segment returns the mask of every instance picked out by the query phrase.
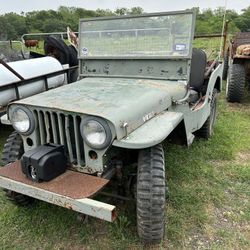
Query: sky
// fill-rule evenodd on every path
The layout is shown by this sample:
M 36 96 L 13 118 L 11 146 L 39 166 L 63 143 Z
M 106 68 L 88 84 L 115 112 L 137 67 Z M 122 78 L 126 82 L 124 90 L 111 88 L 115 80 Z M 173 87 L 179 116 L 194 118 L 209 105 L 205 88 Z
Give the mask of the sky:
M 166 11 L 181 10 L 194 7 L 200 7 L 200 9 L 212 8 L 213 9 L 220 6 L 225 6 L 225 1 L 227 1 L 227 9 L 233 9 L 239 13 L 243 9 L 250 6 L 250 0 L 176 0 L 111 0 L 0 0 L 0 14 L 11 12 L 19 13 L 32 11 L 39 10 L 45 10 L 52 9 L 56 10 L 60 6 L 75 7 L 79 7 L 94 10 L 98 8 L 103 9 L 108 9 L 115 10 L 116 8 L 123 7 L 129 8 L 133 7 L 138 6 L 143 8 L 145 12 L 157 12 Z

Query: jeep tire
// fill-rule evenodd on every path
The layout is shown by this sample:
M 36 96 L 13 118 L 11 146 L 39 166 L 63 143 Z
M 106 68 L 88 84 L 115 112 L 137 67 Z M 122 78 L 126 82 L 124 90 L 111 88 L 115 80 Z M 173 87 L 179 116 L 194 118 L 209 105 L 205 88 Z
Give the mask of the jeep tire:
M 240 102 L 243 96 L 244 92 L 246 78 L 245 74 L 245 70 L 244 65 L 240 64 L 232 64 L 229 70 L 229 75 L 227 83 L 226 96 L 228 101 L 231 102 Z
M 138 234 L 142 242 L 146 244 L 149 243 L 159 243 L 163 239 L 165 230 L 165 196 L 166 188 L 165 173 L 164 154 L 163 149 L 161 144 L 150 148 L 143 149 L 139 151 L 138 162 L 137 186 L 136 190 L 137 214 L 137 226 Z
M 24 152 L 22 139 L 20 135 L 16 132 L 14 132 L 8 137 L 7 141 L 4 146 L 2 154 L 2 165 L 4 165 L 4 166 L 17 160 L 20 159 Z M 28 196 L 9 190 L 4 189 L 7 199 L 14 203 L 18 205 L 24 206 L 28 205 L 34 201 L 34 199 Z

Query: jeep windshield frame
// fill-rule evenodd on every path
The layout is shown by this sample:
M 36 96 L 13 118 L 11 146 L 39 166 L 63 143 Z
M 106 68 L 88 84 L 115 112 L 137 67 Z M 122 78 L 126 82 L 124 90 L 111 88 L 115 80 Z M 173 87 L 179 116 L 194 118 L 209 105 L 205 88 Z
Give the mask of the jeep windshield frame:
M 152 59 L 191 59 L 192 53 L 192 43 L 194 34 L 195 20 L 195 10 L 187 10 L 185 11 L 180 11 L 156 13 L 131 16 L 127 15 L 118 17 L 116 16 L 97 18 L 80 19 L 79 28 L 79 48 L 78 53 L 79 59 Z

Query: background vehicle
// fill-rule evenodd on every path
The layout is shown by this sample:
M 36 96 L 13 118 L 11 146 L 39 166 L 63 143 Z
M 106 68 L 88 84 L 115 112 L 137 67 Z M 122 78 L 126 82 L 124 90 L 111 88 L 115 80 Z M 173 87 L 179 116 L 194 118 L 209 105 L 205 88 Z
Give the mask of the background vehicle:
M 226 56 L 225 61 L 225 70 L 227 70 L 227 65 L 229 69 L 227 81 L 226 94 L 227 100 L 230 102 L 241 102 L 245 90 L 250 88 L 250 32 L 244 32 L 242 33 L 238 33 L 230 43 Z
M 130 194 L 136 199 L 137 226 L 140 239 L 146 243 L 158 242 L 164 237 L 165 219 L 165 199 L 166 193 L 164 153 L 161 143 L 166 139 L 179 144 L 191 145 L 195 135 L 208 139 L 212 134 L 216 115 L 216 97 L 221 88 L 222 65 L 216 61 L 207 62 L 205 52 L 192 48 L 195 19 L 194 11 L 182 11 L 178 12 L 148 14 L 137 16 L 109 17 L 97 19 L 84 19 L 80 21 L 79 54 L 80 65 L 79 72 L 80 81 L 9 104 L 8 112 L 11 122 L 16 131 L 10 136 L 3 150 L 3 162 L 6 166 L 0 169 L 0 186 L 6 189 L 7 196 L 15 202 L 24 205 L 30 203 L 33 197 L 112 222 L 116 217 L 115 206 L 104 203 L 90 198 L 101 191 L 114 178 L 119 197 Z M 132 164 L 136 164 L 136 173 L 132 169 Z M 126 171 L 131 173 L 125 177 Z

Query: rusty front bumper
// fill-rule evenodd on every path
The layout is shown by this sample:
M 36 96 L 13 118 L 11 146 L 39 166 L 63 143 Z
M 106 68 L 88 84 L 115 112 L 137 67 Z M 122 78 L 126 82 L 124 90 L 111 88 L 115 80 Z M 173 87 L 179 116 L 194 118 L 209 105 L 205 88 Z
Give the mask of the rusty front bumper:
M 115 206 L 100 202 L 89 198 L 99 192 L 109 181 L 105 179 L 68 170 L 63 174 L 49 182 L 35 183 L 28 179 L 26 177 L 21 171 L 20 161 L 17 161 L 4 167 L 0 168 L 0 187 L 14 191 L 37 199 L 61 206 L 66 208 L 111 222 L 116 218 Z

